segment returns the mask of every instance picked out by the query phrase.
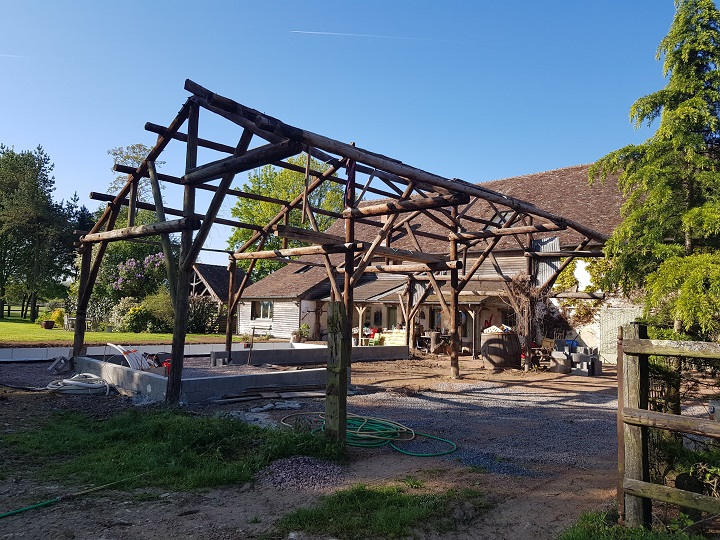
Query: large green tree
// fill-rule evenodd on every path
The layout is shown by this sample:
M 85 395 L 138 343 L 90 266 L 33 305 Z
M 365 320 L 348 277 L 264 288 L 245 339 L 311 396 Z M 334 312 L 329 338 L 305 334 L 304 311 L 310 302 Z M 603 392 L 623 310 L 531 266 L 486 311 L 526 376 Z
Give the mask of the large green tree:
M 659 120 L 656 132 L 643 144 L 626 146 L 601 158 L 589 170 L 590 181 L 605 180 L 611 175 L 618 174 L 618 186 L 627 197 L 622 209 L 623 221 L 604 248 L 610 262 L 606 277 L 606 285 L 619 287 L 626 292 L 636 289 L 644 290 L 648 313 L 680 330 L 707 336 L 717 335 L 720 329 L 720 179 L 720 14 L 712 0 L 676 0 L 676 13 L 668 34 L 661 42 L 656 57 L 664 60 L 663 72 L 668 82 L 663 89 L 638 99 L 631 107 L 630 118 L 636 127 Z
M 67 203 L 53 201 L 54 178 L 51 174 L 53 167 L 49 157 L 40 146 L 33 151 L 17 152 L 10 148 L 0 144 L 0 317 L 2 312 L 6 288 L 11 284 L 22 287 L 31 304 L 30 317 L 36 316 L 36 304 L 38 297 L 55 296 L 64 289 L 58 285 L 71 274 L 73 258 L 72 231 L 79 223 L 79 216 L 87 216 L 87 210 L 78 206 L 76 196 Z
M 271 165 L 267 165 L 248 174 L 248 181 L 241 189 L 247 192 L 283 200 L 290 201 L 303 192 L 305 181 L 305 174 L 285 169 L 279 169 Z M 281 205 L 240 197 L 231 211 L 233 216 L 243 222 L 264 226 L 282 210 Z M 309 195 L 308 202 L 312 207 L 331 211 L 340 212 L 343 208 L 343 190 L 338 184 L 327 181 Z M 277 261 L 260 260 L 256 263 L 253 273 L 253 280 L 261 279 L 285 264 Z M 235 250 L 250 239 L 254 231 L 242 228 L 235 228 L 228 241 L 229 248 Z M 308 219 L 302 224 L 302 212 L 298 210 L 290 212 L 289 225 L 311 229 Z M 336 219 L 316 212 L 315 216 L 319 230 L 325 231 Z M 272 235 L 267 238 L 263 249 L 280 249 L 282 240 Z M 306 166 L 307 154 L 293 158 L 289 158 L 288 162 L 302 167 Z M 324 170 L 327 166 L 311 158 L 311 167 L 315 170 Z M 243 260 L 239 265 L 247 269 L 248 262 Z M 289 242 L 289 247 L 302 245 L 296 242 Z
M 123 165 L 137 168 L 148 155 L 152 149 L 141 143 L 137 143 L 124 147 L 121 146 L 110 149 L 107 153 L 113 158 L 113 164 Z M 149 178 L 140 178 L 138 182 L 138 200 L 145 202 L 152 202 L 153 200 L 151 184 Z M 118 193 L 124 186 L 127 179 L 127 174 L 114 172 L 115 176 L 109 187 L 111 193 Z M 158 161 L 154 163 L 158 168 L 166 162 Z

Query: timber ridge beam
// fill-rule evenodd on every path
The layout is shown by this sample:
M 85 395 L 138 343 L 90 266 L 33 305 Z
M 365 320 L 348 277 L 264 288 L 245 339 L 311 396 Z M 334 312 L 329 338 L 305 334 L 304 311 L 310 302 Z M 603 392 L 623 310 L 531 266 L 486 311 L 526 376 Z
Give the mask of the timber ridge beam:
M 186 90 L 220 108 L 236 119 L 243 119 L 244 126 L 281 139 L 288 139 L 335 154 L 395 175 L 406 183 L 413 181 L 420 187 L 446 195 L 454 193 L 465 193 L 471 196 L 477 196 L 490 202 L 505 206 L 517 211 L 546 218 L 556 223 L 564 223 L 579 232 L 593 239 L 604 242 L 608 237 L 579 223 L 562 218 L 526 202 L 459 179 L 449 179 L 406 165 L 399 161 L 286 124 L 279 120 L 242 105 L 228 98 L 216 94 L 188 79 L 185 84 Z

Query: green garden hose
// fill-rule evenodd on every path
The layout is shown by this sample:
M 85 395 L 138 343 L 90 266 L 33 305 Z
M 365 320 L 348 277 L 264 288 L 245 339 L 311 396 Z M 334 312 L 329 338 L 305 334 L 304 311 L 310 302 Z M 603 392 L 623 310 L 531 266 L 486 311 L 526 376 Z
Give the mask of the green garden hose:
M 432 457 L 445 455 L 457 450 L 457 445 L 450 440 L 428 434 L 416 432 L 410 428 L 399 423 L 384 419 L 348 414 L 346 422 L 346 441 L 349 446 L 360 447 L 378 447 L 386 445 L 406 455 L 418 457 Z M 401 448 L 397 444 L 414 440 L 419 437 L 423 437 L 435 440 L 448 445 L 448 449 L 436 452 L 424 453 L 417 453 L 408 451 Z M 285 421 L 293 416 L 317 416 L 320 420 L 320 424 L 312 431 L 324 431 L 324 415 L 319 413 L 294 413 L 284 417 L 280 422 L 290 428 L 293 425 Z
M 0 519 L 4 518 L 34 509 L 50 505 L 58 502 L 94 492 L 113 486 L 117 484 L 129 481 L 148 474 L 149 473 L 142 473 L 138 475 L 99 486 L 73 493 L 62 495 L 49 500 L 0 514 Z

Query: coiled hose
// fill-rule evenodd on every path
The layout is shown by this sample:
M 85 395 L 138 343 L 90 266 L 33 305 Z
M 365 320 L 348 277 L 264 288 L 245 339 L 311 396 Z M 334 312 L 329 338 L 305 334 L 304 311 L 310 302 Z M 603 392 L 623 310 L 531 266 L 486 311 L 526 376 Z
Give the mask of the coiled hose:
M 388 445 L 395 450 L 404 454 L 417 457 L 432 457 L 446 455 L 456 450 L 457 446 L 453 441 L 432 435 L 417 432 L 406 426 L 390 420 L 357 415 L 348 413 L 346 423 L 346 441 L 349 446 L 360 447 L 377 447 Z M 449 445 L 448 449 L 434 452 L 422 453 L 413 452 L 400 448 L 397 444 L 415 440 L 419 437 L 427 438 Z M 314 416 L 318 418 L 321 424 L 312 431 L 324 431 L 325 423 L 325 416 L 320 413 L 294 413 L 281 418 L 281 424 L 290 427 L 294 426 L 286 420 L 298 416 Z
M 103 392 L 108 395 L 110 391 L 111 385 L 103 379 L 91 373 L 79 373 L 67 379 L 53 381 L 47 385 L 47 389 L 54 392 L 68 394 L 97 394 Z

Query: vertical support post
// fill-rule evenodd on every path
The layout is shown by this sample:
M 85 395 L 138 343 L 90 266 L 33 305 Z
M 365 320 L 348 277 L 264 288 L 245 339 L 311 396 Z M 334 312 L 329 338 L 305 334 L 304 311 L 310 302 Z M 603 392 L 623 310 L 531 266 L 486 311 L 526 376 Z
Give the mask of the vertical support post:
M 617 409 L 618 465 L 617 494 L 618 516 L 618 523 L 622 525 L 625 521 L 625 507 L 624 486 L 623 488 L 625 473 L 625 448 L 624 425 L 623 419 L 625 394 L 624 387 L 624 354 L 622 345 L 623 341 L 623 328 L 621 325 L 617 332 L 617 385 L 618 397 L 617 401 L 618 405 Z
M 90 282 L 89 278 L 92 255 L 92 245 L 85 245 L 81 257 L 80 275 L 78 297 L 78 305 L 76 311 L 76 321 L 74 334 L 73 351 L 72 356 L 79 356 L 83 354 L 84 342 L 84 337 L 86 326 L 87 308 L 88 302 L 83 302 L 83 297 L 86 296 L 85 292 Z
M 343 337 L 343 330 L 345 326 L 349 326 L 347 313 L 343 302 L 331 301 L 328 306 L 328 342 L 329 356 L 327 369 L 325 416 L 325 435 L 343 444 L 346 439 L 346 418 L 347 368 L 343 369 L 343 362 L 344 348 L 347 346 Z
M 534 271 L 535 262 L 532 257 L 526 257 L 526 273 L 531 280 L 531 284 L 534 276 Z M 526 233 L 526 238 L 527 248 L 528 252 L 533 252 L 533 233 Z M 530 217 L 528 225 L 532 225 L 533 223 L 532 217 Z
M 361 345 L 362 341 L 361 340 L 363 336 L 363 329 L 364 315 L 367 310 L 367 306 L 363 305 L 358 306 L 354 306 L 358 314 L 358 338 L 357 345 Z M 352 328 L 352 321 L 349 322 Z
M 290 222 L 289 221 L 290 215 L 289 217 L 289 212 L 286 212 L 283 216 L 283 222 L 284 226 L 288 226 Z M 281 248 L 283 249 L 287 249 L 288 247 L 288 238 L 286 237 L 282 237 L 281 243 L 282 241 Z M 305 217 L 305 213 L 303 213 L 303 217 Z
M 226 317 L 226 325 L 225 334 L 226 338 L 225 343 L 225 349 L 228 353 L 228 361 L 231 361 L 233 328 L 233 316 L 234 310 L 231 311 L 233 302 L 235 285 L 235 281 L 237 266 L 237 261 L 231 256 L 228 268 L 229 276 L 228 299 Z
M 193 231 L 192 224 L 195 212 L 195 188 L 187 184 L 184 189 L 183 210 L 183 217 L 188 220 L 188 227 L 181 232 L 181 238 L 178 275 L 174 306 L 175 314 L 171 355 L 171 365 L 168 378 L 166 401 L 171 404 L 176 404 L 180 401 L 185 341 L 186 337 L 190 287 L 190 277 L 192 270 L 192 265 L 185 265 L 185 259 L 192 249 L 193 237 Z M 186 161 L 186 173 L 197 166 L 199 106 L 194 102 L 190 104 L 188 119 Z
M 131 227 L 135 225 L 135 220 L 137 213 L 138 187 L 138 181 L 139 181 L 136 177 L 131 184 L 129 196 L 128 211 L 128 227 Z
M 460 374 L 459 369 L 459 360 L 460 340 L 458 330 L 458 313 L 459 285 L 458 270 L 454 268 L 450 270 L 450 282 L 451 286 L 450 299 L 450 318 L 449 322 L 450 328 L 450 368 L 452 378 L 459 378 Z M 457 261 L 457 241 L 453 239 L 450 242 L 450 261 Z M 453 213 L 456 213 L 456 208 L 453 208 Z
M 624 355 L 623 362 L 623 388 L 624 392 L 623 407 L 643 409 L 647 409 L 648 403 L 649 377 L 648 355 Z M 628 424 L 624 424 L 625 478 L 649 482 L 648 437 L 648 428 L 644 426 L 635 426 Z M 628 527 L 644 527 L 649 528 L 651 524 L 651 499 L 625 494 L 625 522 Z M 647 338 L 647 331 L 646 326 L 635 323 L 623 328 L 623 337 L 630 339 Z
M 82 353 L 87 314 L 87 309 L 92 293 L 108 243 L 108 241 L 101 241 L 95 249 L 93 245 L 84 245 L 82 248 L 82 255 L 88 257 L 81 260 L 81 275 L 83 274 L 82 268 L 85 268 L 85 280 L 81 277 L 81 281 L 78 293 L 78 302 L 76 310 L 76 321 L 73 352 L 73 355 L 78 355 Z M 110 209 L 109 216 L 106 222 L 106 230 L 109 231 L 113 229 L 118 215 L 118 206 L 109 202 L 108 207 Z M 95 257 L 94 261 L 92 260 L 93 250 Z
M 471 358 L 474 359 L 476 358 L 476 343 L 477 321 L 479 312 L 474 305 L 471 311 L 472 323 L 472 341 Z
M 326 389 L 326 416 L 325 431 L 328 436 L 336 440 L 343 446 L 346 441 L 348 371 L 352 348 L 352 336 L 351 332 L 353 307 L 353 289 L 351 283 L 351 279 L 354 272 L 354 252 L 347 252 L 345 256 L 343 294 L 341 307 L 334 302 L 330 307 L 329 320 L 333 315 L 335 332 L 339 332 L 340 348 L 331 349 L 328 365 L 328 377 Z M 355 161 L 346 160 L 347 180 L 344 196 L 344 204 L 346 208 L 353 208 L 355 203 Z M 347 217 L 345 221 L 345 243 L 354 243 L 354 217 Z
M 406 331 L 405 340 L 406 346 L 410 347 L 412 338 L 414 335 L 414 316 L 412 313 L 413 304 L 412 303 L 414 287 L 412 279 L 409 279 L 407 283 L 406 290 L 407 297 L 405 307 L 405 333 Z

